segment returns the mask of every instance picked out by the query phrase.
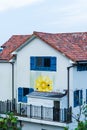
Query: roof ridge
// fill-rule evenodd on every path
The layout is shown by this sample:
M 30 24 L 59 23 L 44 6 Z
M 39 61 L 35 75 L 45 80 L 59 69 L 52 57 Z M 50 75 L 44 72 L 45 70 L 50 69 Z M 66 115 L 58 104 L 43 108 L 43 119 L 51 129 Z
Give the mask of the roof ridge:
M 14 51 L 21 46 L 30 38 L 32 38 L 32 36 L 35 36 L 39 38 L 51 46 L 51 47 L 64 54 L 65 56 L 74 61 L 83 60 L 87 60 L 87 32 L 83 32 L 63 33 L 52 33 L 42 32 L 38 32 L 34 31 L 32 35 L 19 35 L 21 34 L 15 35 L 13 35 L 1 46 L 4 47 L 2 52 L 0 54 L 0 59 L 5 59 L 10 60 L 12 57 L 12 52 Z
M 33 34 L 40 34 L 38 33 L 47 34 L 53 35 L 62 34 L 85 34 L 86 33 L 87 35 L 87 32 L 63 32 L 55 33 L 51 32 L 53 33 L 47 32 L 42 32 L 34 31 Z

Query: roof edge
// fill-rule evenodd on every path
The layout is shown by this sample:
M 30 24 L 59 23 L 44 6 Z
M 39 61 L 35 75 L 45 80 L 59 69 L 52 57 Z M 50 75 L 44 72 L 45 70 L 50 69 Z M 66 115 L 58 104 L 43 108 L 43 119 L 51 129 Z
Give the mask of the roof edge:
M 29 39 L 24 42 L 24 44 L 23 44 L 14 51 L 13 50 L 12 54 L 17 54 L 17 52 L 18 52 L 30 42 L 34 39 L 35 39 L 35 36 L 31 35 L 31 37 Z

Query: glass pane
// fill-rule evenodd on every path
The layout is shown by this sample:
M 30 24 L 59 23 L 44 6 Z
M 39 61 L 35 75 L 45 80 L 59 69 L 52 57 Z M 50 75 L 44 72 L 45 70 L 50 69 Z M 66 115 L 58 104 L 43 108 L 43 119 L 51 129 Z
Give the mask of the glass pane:
M 50 58 L 44 58 L 44 67 L 50 67 Z
M 36 60 L 36 65 L 37 67 L 41 67 L 42 65 L 42 57 L 37 57 Z

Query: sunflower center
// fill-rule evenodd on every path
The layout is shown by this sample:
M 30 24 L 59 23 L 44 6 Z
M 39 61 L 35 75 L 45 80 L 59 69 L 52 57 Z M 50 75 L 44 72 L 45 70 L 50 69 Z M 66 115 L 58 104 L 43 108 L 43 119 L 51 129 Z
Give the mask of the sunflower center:
M 46 86 L 46 82 L 41 82 L 41 87 L 44 89 Z

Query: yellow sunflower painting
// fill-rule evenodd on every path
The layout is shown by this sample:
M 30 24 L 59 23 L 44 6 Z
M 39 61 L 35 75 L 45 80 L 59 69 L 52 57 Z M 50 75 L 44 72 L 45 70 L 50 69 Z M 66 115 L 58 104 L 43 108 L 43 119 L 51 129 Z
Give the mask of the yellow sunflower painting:
M 49 92 L 52 91 L 53 87 L 53 85 L 52 87 L 53 83 L 51 79 L 47 76 L 40 76 L 36 79 L 35 83 L 35 87 L 37 91 L 45 92 Z

